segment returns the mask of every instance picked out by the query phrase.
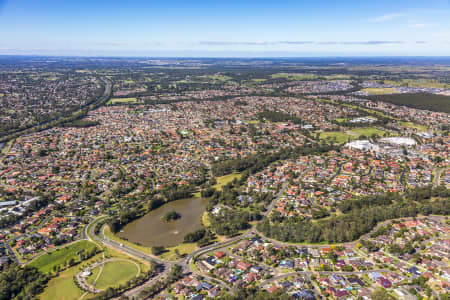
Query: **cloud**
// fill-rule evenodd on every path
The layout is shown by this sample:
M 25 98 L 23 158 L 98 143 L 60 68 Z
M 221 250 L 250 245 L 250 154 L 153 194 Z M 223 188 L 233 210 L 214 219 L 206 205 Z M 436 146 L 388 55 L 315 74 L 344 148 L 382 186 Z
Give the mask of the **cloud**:
M 270 43 L 266 42 L 242 42 L 224 41 L 200 41 L 199 44 L 202 45 L 213 46 L 220 45 L 218 46 L 239 45 L 267 45 Z
M 224 46 L 235 46 L 239 45 L 252 46 L 260 46 L 281 45 L 295 45 L 312 44 L 315 42 L 311 41 L 200 41 L 199 43 L 200 45 L 217 46 L 217 45 Z
M 406 42 L 402 41 L 322 41 L 324 42 L 319 42 L 316 44 L 323 45 L 374 45 L 393 44 L 402 44 Z
M 374 45 L 391 44 L 402 44 L 406 42 L 402 41 L 363 41 L 361 42 L 343 42 L 340 44 L 347 45 Z
M 450 31 L 446 31 L 448 32 L 435 32 L 431 34 L 433 37 L 442 38 L 448 38 L 450 35 Z
M 414 43 L 419 44 L 426 44 L 429 42 L 425 41 L 417 41 Z
M 199 44 L 209 46 L 236 46 L 240 45 L 249 46 L 262 46 L 285 45 L 305 45 L 309 44 L 324 45 L 372 45 L 395 44 L 403 44 L 407 42 L 403 41 L 388 41 L 372 40 L 370 41 L 322 41 L 318 42 L 312 41 L 260 41 L 256 42 L 248 41 L 241 41 L 237 42 L 233 41 L 200 41 Z
M 119 46 L 125 46 L 128 44 L 124 42 L 98 42 L 97 45 L 100 46 L 110 46 L 114 47 Z
M 376 17 L 369 19 L 370 22 L 374 22 L 377 23 L 389 21 L 403 16 L 405 15 L 401 13 L 390 13 L 392 14 L 387 14 Z
M 314 44 L 314 41 L 281 41 L 277 43 L 283 44 L 294 45 L 313 44 Z
M 428 23 L 412 23 L 414 24 L 409 24 L 408 27 L 411 28 L 418 29 L 423 28 L 430 27 L 434 24 Z

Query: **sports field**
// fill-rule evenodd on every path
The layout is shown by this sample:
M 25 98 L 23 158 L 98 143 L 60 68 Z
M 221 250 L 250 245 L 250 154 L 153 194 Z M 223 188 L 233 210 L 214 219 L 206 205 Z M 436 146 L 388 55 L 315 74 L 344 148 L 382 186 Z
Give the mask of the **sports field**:
M 387 132 L 374 127 L 364 127 L 362 128 L 355 128 L 347 130 L 343 132 L 339 131 L 325 132 L 321 132 L 319 138 L 323 140 L 336 141 L 334 142 L 342 144 L 352 140 L 358 139 L 361 135 L 365 136 L 369 138 L 374 134 L 375 134 L 381 137 Z
M 84 251 L 84 253 L 91 252 L 97 248 L 94 244 L 86 240 L 82 240 L 66 247 L 57 249 L 50 252 L 42 255 L 38 257 L 30 263 L 30 266 L 33 266 L 39 269 L 40 272 L 47 273 L 52 272 L 54 266 L 64 267 L 72 258 L 76 262 L 81 260 L 80 256 Z
M 129 261 L 123 260 L 118 260 L 116 261 L 112 261 L 105 264 L 97 281 L 95 285 L 96 288 L 102 290 L 106 289 L 110 287 L 116 287 L 127 282 L 127 281 L 136 276 L 140 271 L 138 266 L 134 263 Z

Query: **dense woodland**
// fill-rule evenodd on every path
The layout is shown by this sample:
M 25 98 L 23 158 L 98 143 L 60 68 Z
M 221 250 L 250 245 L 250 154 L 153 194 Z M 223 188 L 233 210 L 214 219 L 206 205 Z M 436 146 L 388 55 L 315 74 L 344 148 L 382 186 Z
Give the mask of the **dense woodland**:
M 117 97 L 143 97 L 156 95 L 159 100 L 144 100 L 146 104 L 171 103 L 179 101 L 218 101 L 230 99 L 234 96 L 215 97 L 205 100 L 194 99 L 168 100 L 161 99 L 168 93 L 220 89 L 229 84 L 240 86 L 256 86 L 251 79 L 262 79 L 265 84 L 285 83 L 292 80 L 285 78 L 275 78 L 270 75 L 280 72 L 305 73 L 305 63 L 309 64 L 308 71 L 318 76 L 314 79 L 324 79 L 330 75 L 341 74 L 358 81 L 374 76 L 396 80 L 398 76 L 410 77 L 417 71 L 406 71 L 399 75 L 387 71 L 371 69 L 370 63 L 390 66 L 390 62 L 382 58 L 339 58 L 340 63 L 363 66 L 358 70 L 349 68 L 343 65 L 332 65 L 333 59 L 319 59 L 253 60 L 241 59 L 237 63 L 232 59 L 206 59 L 201 61 L 205 68 L 182 69 L 177 62 L 165 66 L 142 64 L 141 59 L 114 60 L 80 59 L 75 63 L 57 57 L 54 66 L 48 66 L 43 58 L 0 58 L 0 69 L 14 71 L 18 68 L 27 68 L 32 61 L 33 67 L 45 67 L 47 71 L 82 69 L 96 73 L 99 77 L 110 72 L 115 83 L 128 79 L 145 90 Z M 238 196 L 243 195 L 241 187 L 249 175 L 257 172 L 278 161 L 305 155 L 319 154 L 338 149 L 332 145 L 318 144 L 295 148 L 277 149 L 268 147 L 261 153 L 213 163 L 211 172 L 213 176 L 221 176 L 237 172 L 242 173 L 242 178 L 226 185 L 219 191 L 213 188 L 213 179 L 207 180 L 209 170 L 200 170 L 203 175 L 196 181 L 184 186 L 169 184 L 157 193 L 152 191 L 150 181 L 145 185 L 146 191 L 129 197 L 129 203 L 121 205 L 108 221 L 112 232 L 117 233 L 123 226 L 167 202 L 190 197 L 201 187 L 201 196 L 209 199 L 208 209 L 212 229 L 200 229 L 184 236 L 184 243 L 196 243 L 201 247 L 214 241 L 214 234 L 233 236 L 250 227 L 251 222 L 262 220 L 262 213 L 274 197 L 272 193 L 257 193 L 250 195 L 253 200 L 252 204 L 238 202 Z M 435 214 L 450 215 L 450 191 L 442 187 L 434 188 L 415 188 L 406 195 L 389 194 L 342 201 L 338 206 L 342 215 L 330 215 L 325 211 L 315 211 L 314 220 L 297 217 L 286 218 L 277 213 L 261 221 L 257 226 L 258 230 L 268 237 L 288 242 L 335 243 L 353 241 L 368 233 L 380 222 L 390 219 Z M 6 140 L 17 137 L 22 134 L 57 126 L 82 128 L 96 126 L 97 122 L 84 119 L 88 112 L 105 104 L 109 99 L 101 96 L 103 88 L 94 90 L 82 104 L 64 107 L 64 103 L 52 103 L 56 106 L 61 106 L 65 109 L 42 115 L 32 112 L 34 123 L 22 124 L 18 113 L 12 114 L 13 122 L 0 124 L 0 136 Z M 0 274 L 0 299 L 34 299 L 45 287 L 48 277 L 34 268 L 20 266 L 15 263 L 3 265 Z M 450 96 L 419 93 L 369 96 L 370 99 L 417 108 L 450 113 Z M 292 299 L 293 297 L 278 291 L 272 294 L 260 289 L 250 288 L 236 291 L 235 295 L 225 295 L 218 298 L 223 300 L 246 299 Z M 96 295 L 92 299 L 108 299 L 153 277 L 156 273 L 156 266 L 152 265 L 151 270 L 118 287 L 108 289 Z M 140 296 L 151 298 L 182 276 L 180 267 L 176 266 L 169 273 L 167 279 L 158 281 L 143 290 Z M 285 112 L 265 110 L 257 115 L 261 121 L 303 123 L 300 118 Z M 27 215 L 53 202 L 55 195 L 41 195 L 40 199 L 31 203 L 23 214 Z M 136 186 L 126 187 L 118 183 L 111 196 L 118 199 L 134 190 Z M 0 220 L 0 227 L 10 226 L 18 221 L 19 217 L 12 215 Z M 283 86 L 263 93 L 272 96 L 287 96 Z M 424 64 L 418 58 L 399 58 L 396 63 Z M 411 247 L 398 248 L 393 245 L 388 251 L 397 254 L 407 252 Z M 372 299 L 389 299 L 389 295 L 381 290 L 372 295 Z M 230 79 L 224 81 L 200 78 L 219 74 Z M 352 90 L 329 93 L 331 94 L 346 94 L 361 89 L 357 81 Z M 386 124 L 390 119 L 377 116 L 378 120 L 374 125 Z M 345 120 L 338 125 L 349 127 L 360 126 Z M 153 247 L 153 254 L 158 255 L 166 250 L 161 247 Z M 168 220 L 180 217 L 175 211 L 164 217 Z M 371 251 L 376 251 L 376 245 L 362 243 Z M 105 159 L 115 159 L 111 153 L 102 153 Z M 214 207 L 222 207 L 217 215 L 210 213 Z M 235 101 L 236 106 L 247 105 L 246 101 Z M 97 233 L 103 224 L 99 223 L 95 229 Z M 447 293 L 441 299 L 450 299 Z M 150 81 L 141 81 L 148 76 Z M 427 58 L 426 64 L 433 59 Z M 249 126 L 250 136 L 253 129 Z M 5 77 L 0 80 L 9 81 Z
M 253 174 L 261 170 L 275 161 L 306 155 L 325 153 L 336 148 L 330 145 L 316 145 L 312 146 L 306 146 L 294 148 L 286 148 L 274 153 L 259 153 L 254 155 L 250 155 L 244 158 L 240 158 L 218 162 L 212 165 L 212 172 L 214 176 L 221 176 L 229 174 L 233 172 L 241 172 L 245 171 L 249 174 Z
M 300 217 L 292 218 L 278 218 L 266 219 L 259 223 L 257 227 L 260 232 L 269 237 L 283 241 L 291 242 L 328 243 L 337 243 L 353 241 L 372 230 L 378 223 L 390 219 L 394 219 L 406 217 L 414 217 L 419 214 L 428 215 L 432 214 L 441 215 L 446 215 L 450 214 L 450 190 L 443 187 L 434 188 L 428 187 L 424 188 L 417 188 L 409 193 L 406 197 L 402 197 L 396 194 L 387 194 L 383 196 L 369 197 L 356 200 L 347 200 L 340 204 L 339 209 L 345 214 L 337 216 L 332 216 L 326 219 L 314 221 Z M 439 197 L 439 200 L 431 201 L 431 197 Z
M 418 93 L 414 94 L 403 94 L 381 95 L 375 95 L 367 97 L 368 98 L 375 101 L 381 101 L 390 103 L 398 105 L 402 105 L 414 108 L 433 111 L 450 113 L 450 96 L 439 95 L 435 94 L 423 93 Z
M 295 124 L 302 124 L 303 122 L 300 118 L 290 114 L 284 112 L 276 111 L 264 110 L 264 111 L 258 114 L 258 116 L 260 120 L 265 120 L 263 119 L 273 122 L 291 122 Z
M 27 266 L 23 268 L 15 263 L 11 263 L 2 266 L 0 274 L 0 300 L 21 299 L 34 299 L 34 296 L 42 292 L 48 279 L 47 276 L 39 272 L 36 268 Z

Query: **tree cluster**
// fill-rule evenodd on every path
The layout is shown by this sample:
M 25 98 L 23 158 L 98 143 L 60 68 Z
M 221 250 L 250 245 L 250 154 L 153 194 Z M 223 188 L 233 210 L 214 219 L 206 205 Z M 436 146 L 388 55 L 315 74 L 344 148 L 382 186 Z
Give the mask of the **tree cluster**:
M 267 236 L 281 241 L 319 243 L 319 242 L 336 243 L 347 242 L 355 240 L 372 230 L 378 223 L 386 220 L 407 217 L 414 217 L 420 214 L 427 215 L 431 214 L 444 215 L 450 214 L 450 199 L 448 196 L 448 188 L 445 193 L 442 188 L 432 189 L 430 187 L 426 189 L 432 194 L 439 192 L 443 195 L 447 196 L 431 202 L 430 198 L 418 199 L 414 201 L 403 198 L 396 194 L 388 194 L 383 196 L 369 197 L 356 200 L 352 200 L 344 201 L 339 207 L 344 214 L 337 216 L 333 216 L 325 220 L 314 221 L 300 217 L 284 218 L 272 223 L 267 218 L 258 224 L 258 229 Z M 407 198 L 420 193 L 424 189 L 420 187 L 418 191 L 412 191 Z

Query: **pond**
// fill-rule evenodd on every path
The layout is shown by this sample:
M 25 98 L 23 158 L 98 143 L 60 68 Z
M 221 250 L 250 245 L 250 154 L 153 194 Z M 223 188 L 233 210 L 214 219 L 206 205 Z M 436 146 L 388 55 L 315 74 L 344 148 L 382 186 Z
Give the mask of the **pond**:
M 119 237 L 128 239 L 129 241 L 141 244 L 145 246 L 164 246 L 166 247 L 175 246 L 182 242 L 186 234 L 195 230 L 202 228 L 201 222 L 201 218 L 207 206 L 208 200 L 201 198 L 188 198 L 167 203 L 160 207 L 152 211 L 140 218 L 128 224 L 117 234 Z M 175 211 L 181 215 L 181 218 L 173 221 L 166 222 L 162 220 L 163 215 L 170 211 Z

